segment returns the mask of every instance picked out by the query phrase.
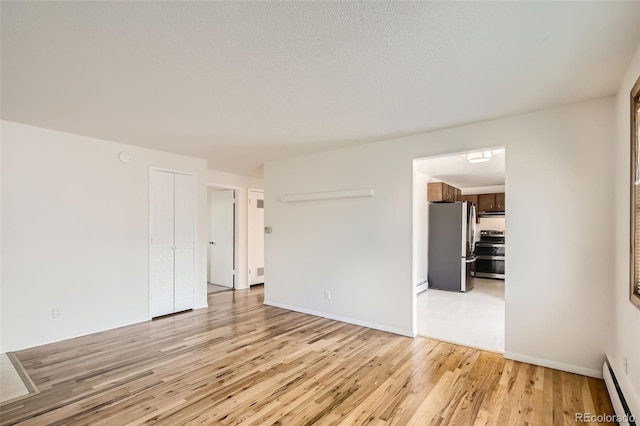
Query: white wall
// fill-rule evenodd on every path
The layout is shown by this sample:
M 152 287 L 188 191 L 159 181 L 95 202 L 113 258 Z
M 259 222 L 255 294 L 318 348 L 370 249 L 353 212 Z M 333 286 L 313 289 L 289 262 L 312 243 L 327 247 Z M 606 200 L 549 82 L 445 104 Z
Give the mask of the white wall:
M 196 254 L 196 307 L 206 307 L 206 239 L 202 239 L 200 230 L 207 229 L 206 188 L 206 161 L 198 159 L 2 121 L 2 145 L 2 275 L 1 338 L 3 351 L 12 351 L 109 329 L 149 319 L 148 250 L 149 212 L 148 208 L 149 172 L 150 166 L 197 173 L 198 231 Z M 129 165 L 118 161 L 118 152 L 129 152 L 134 159 Z M 55 305 L 63 310 L 61 318 L 52 320 L 52 309 Z
M 207 185 L 212 186 L 237 189 L 236 211 L 236 215 L 238 227 L 238 243 L 236 249 L 236 289 L 245 289 L 249 287 L 248 260 L 248 193 L 249 189 L 264 189 L 264 182 L 262 178 L 251 177 L 216 171 L 208 170 L 207 175 Z
M 273 233 L 266 236 L 266 264 L 270 284 L 265 290 L 265 303 L 297 309 L 411 335 L 415 333 L 413 318 L 414 309 L 412 202 L 413 159 L 495 146 L 506 146 L 506 201 L 509 211 L 506 226 L 509 230 L 506 296 L 506 356 L 585 374 L 598 376 L 611 323 L 610 311 L 613 237 L 610 228 L 604 225 L 612 220 L 613 191 L 611 141 L 614 134 L 614 98 L 603 99 L 408 137 L 273 162 L 265 164 L 266 226 L 273 226 Z M 328 191 L 353 188 L 375 188 L 375 197 L 282 204 L 278 198 L 285 194 Z M 332 290 L 332 300 L 324 300 L 324 289 Z
M 505 185 L 496 185 L 492 186 L 472 187 L 461 189 L 461 194 L 464 195 L 483 194 L 492 193 L 496 193 L 505 192 Z
M 207 170 L 207 183 L 210 185 L 233 188 L 247 188 L 264 189 L 264 180 L 261 178 L 246 176 L 211 170 Z
M 640 310 L 632 305 L 629 300 L 629 245 L 630 231 L 629 227 L 630 211 L 629 189 L 630 181 L 630 90 L 640 75 L 640 48 L 639 48 L 622 83 L 616 101 L 617 113 L 617 137 L 612 145 L 615 152 L 614 182 L 615 204 L 616 209 L 614 222 L 615 234 L 615 278 L 612 290 L 614 294 L 613 307 L 614 328 L 613 339 L 607 351 L 607 355 L 632 410 L 637 418 L 640 414 Z M 627 357 L 628 373 L 624 376 L 623 357 Z

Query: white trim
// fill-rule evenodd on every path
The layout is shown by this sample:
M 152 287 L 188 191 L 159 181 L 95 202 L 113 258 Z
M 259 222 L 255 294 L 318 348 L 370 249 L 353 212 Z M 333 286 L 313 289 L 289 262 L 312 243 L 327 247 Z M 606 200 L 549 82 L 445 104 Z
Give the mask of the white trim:
M 378 330 L 400 335 L 413 338 L 416 335 L 410 331 L 405 330 L 369 322 L 341 316 L 293 306 L 270 301 L 268 300 L 264 300 L 263 304 L 270 306 L 316 316 L 338 321 Z
M 233 290 L 242 289 L 243 288 L 238 286 L 238 265 L 241 254 L 240 249 L 240 224 L 239 220 L 240 216 L 240 191 L 244 188 L 240 186 L 216 184 L 214 183 L 207 183 L 207 198 L 208 224 L 207 228 L 208 232 L 207 239 L 207 245 L 212 232 L 210 228 L 211 222 L 210 217 L 211 213 L 210 196 L 210 188 L 220 188 L 234 191 L 234 198 L 233 202 L 234 206 L 234 267 Z M 207 285 L 209 281 L 209 270 L 207 267 Z M 207 257 L 209 257 L 209 252 L 207 247 Z M 247 201 L 247 214 L 248 212 L 248 199 Z M 209 265 L 209 259 L 207 259 L 207 265 Z
M 313 193 L 297 194 L 284 195 L 279 198 L 283 202 L 291 202 L 308 201 L 319 200 L 364 197 L 373 197 L 375 194 L 375 190 L 371 188 L 367 188 L 363 189 L 358 189 L 335 191 Z
M 541 366 L 581 375 L 601 379 L 603 378 L 603 374 L 602 370 L 583 367 L 573 365 L 550 360 L 544 359 L 518 354 L 505 352 L 503 358 Z
M 150 173 L 152 170 L 156 171 L 165 172 L 184 175 L 195 176 L 197 181 L 197 173 L 193 172 L 188 172 L 171 169 L 165 168 L 160 167 L 150 166 Z
M 150 321 L 153 319 L 152 314 L 152 298 L 151 275 L 151 261 L 152 263 L 151 254 L 152 228 L 152 193 L 151 184 L 153 168 L 150 166 L 147 177 L 148 209 L 147 216 L 148 227 L 147 256 L 148 260 L 147 271 L 147 320 Z
M 422 292 L 427 290 L 428 288 L 428 283 L 429 282 L 425 281 L 424 282 L 416 286 L 415 293 L 417 294 L 422 293 Z
M 225 189 L 229 189 L 238 190 L 243 188 L 238 186 L 233 185 L 229 185 L 210 183 L 206 183 L 207 189 L 216 188 Z

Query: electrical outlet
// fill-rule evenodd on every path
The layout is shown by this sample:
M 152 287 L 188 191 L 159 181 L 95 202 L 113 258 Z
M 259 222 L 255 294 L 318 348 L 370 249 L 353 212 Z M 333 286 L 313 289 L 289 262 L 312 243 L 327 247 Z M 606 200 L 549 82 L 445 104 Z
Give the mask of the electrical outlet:
M 325 290 L 325 298 L 326 300 L 330 300 L 331 298 L 331 292 L 329 290 Z
M 61 317 L 62 315 L 62 311 L 60 307 L 53 307 L 52 310 L 52 319 L 57 319 Z
M 623 368 L 625 376 L 628 374 L 628 363 L 626 355 L 624 358 L 623 356 Z

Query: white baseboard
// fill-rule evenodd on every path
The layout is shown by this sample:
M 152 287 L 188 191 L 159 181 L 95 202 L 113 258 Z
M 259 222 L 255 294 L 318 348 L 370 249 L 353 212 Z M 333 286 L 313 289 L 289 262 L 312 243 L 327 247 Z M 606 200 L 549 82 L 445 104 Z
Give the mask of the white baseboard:
M 264 300 L 264 304 L 275 307 L 302 313 L 339 321 L 391 333 L 409 337 L 413 337 L 415 336 L 413 332 L 409 330 L 405 330 L 360 320 L 333 314 L 316 311 L 280 303 L 267 300 Z
M 424 282 L 416 286 L 416 294 L 420 293 L 427 290 L 428 288 L 428 283 L 429 282 L 425 281 Z
M 519 354 L 504 352 L 504 358 L 516 361 L 518 361 L 550 368 L 568 372 L 585 376 L 602 379 L 603 375 L 602 370 L 586 368 L 549 360 Z

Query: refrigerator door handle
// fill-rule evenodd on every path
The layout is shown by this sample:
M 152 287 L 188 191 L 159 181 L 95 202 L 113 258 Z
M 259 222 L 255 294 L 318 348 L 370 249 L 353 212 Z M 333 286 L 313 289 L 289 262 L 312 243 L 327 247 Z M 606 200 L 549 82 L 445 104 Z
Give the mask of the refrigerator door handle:
M 475 205 L 471 204 L 470 203 L 469 234 L 470 249 L 471 253 L 475 253 L 476 233 L 476 209 Z

